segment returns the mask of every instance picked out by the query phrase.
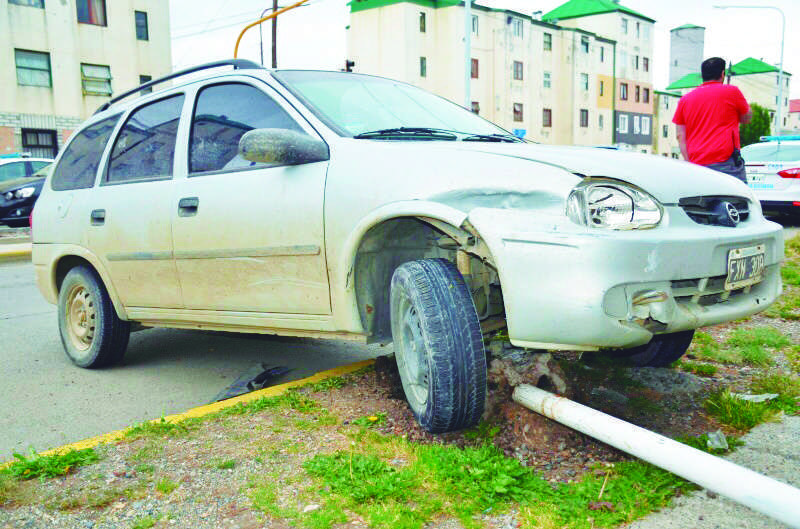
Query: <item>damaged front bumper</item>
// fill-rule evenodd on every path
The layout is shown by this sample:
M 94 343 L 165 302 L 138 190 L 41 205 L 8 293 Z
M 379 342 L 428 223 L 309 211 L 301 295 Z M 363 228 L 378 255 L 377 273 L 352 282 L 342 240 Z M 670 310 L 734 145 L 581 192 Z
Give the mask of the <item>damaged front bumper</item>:
M 752 218 L 734 228 L 698 225 L 676 207 L 667 209 L 665 221 L 655 229 L 622 231 L 578 228 L 552 215 L 540 223 L 541 232 L 531 225 L 531 213 L 478 209 L 470 213 L 469 220 L 489 246 L 500 276 L 510 339 L 513 344 L 522 347 L 551 349 L 592 350 L 603 348 L 626 348 L 646 343 L 656 334 L 675 332 L 742 318 L 766 309 L 781 293 L 780 263 L 783 259 L 782 227 L 761 218 Z M 725 289 L 729 250 L 764 244 L 765 258 L 763 280 L 751 286 L 730 290 Z

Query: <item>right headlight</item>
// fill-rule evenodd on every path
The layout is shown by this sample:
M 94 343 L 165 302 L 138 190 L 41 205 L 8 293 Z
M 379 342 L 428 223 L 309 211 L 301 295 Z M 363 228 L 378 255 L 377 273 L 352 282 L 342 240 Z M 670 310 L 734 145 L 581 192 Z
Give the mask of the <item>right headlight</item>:
M 655 199 L 643 191 L 631 185 L 616 181 L 599 180 L 584 182 L 573 189 L 567 200 L 566 214 L 574 222 L 580 225 L 601 228 L 621 230 L 652 228 L 660 222 L 663 214 L 662 209 Z

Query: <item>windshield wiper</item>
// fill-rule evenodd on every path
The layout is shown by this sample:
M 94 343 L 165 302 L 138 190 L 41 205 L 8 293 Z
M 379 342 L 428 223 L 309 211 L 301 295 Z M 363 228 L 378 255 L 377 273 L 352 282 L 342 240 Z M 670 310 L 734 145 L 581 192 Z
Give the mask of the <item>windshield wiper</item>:
M 446 140 L 457 140 L 457 135 L 449 131 L 441 129 L 422 127 L 397 127 L 365 132 L 352 137 L 356 139 L 404 139 L 402 138 L 415 139 Z
M 515 143 L 524 142 L 519 137 L 507 134 L 502 134 L 496 133 L 494 134 L 472 134 L 466 137 L 462 138 L 461 142 L 462 141 L 476 141 L 499 142 L 506 142 Z

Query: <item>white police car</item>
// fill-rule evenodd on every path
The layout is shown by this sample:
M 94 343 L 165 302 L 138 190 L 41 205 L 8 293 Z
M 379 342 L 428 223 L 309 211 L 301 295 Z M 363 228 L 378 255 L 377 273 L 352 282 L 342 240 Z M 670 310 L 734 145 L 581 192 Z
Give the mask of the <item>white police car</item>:
M 795 215 L 800 214 L 800 135 L 792 136 L 761 136 L 762 142 L 746 146 L 742 150 L 742 155 L 746 162 L 747 183 L 760 202 L 765 213 L 786 213 Z

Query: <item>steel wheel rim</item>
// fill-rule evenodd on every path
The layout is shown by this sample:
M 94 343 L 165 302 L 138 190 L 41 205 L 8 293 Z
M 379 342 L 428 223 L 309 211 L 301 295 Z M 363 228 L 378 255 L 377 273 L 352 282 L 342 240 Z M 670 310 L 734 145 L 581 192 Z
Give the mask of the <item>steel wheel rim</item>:
M 96 313 L 93 296 L 85 286 L 79 285 L 72 288 L 67 296 L 66 311 L 66 329 L 70 341 L 75 348 L 80 351 L 86 351 L 91 348 L 94 339 L 96 319 Z
M 429 367 L 427 351 L 424 340 L 419 315 L 408 297 L 403 295 L 398 304 L 398 314 L 400 318 L 400 345 L 397 352 L 398 367 L 406 394 L 414 409 L 419 410 L 424 407 L 428 399 L 429 384 L 428 375 Z

